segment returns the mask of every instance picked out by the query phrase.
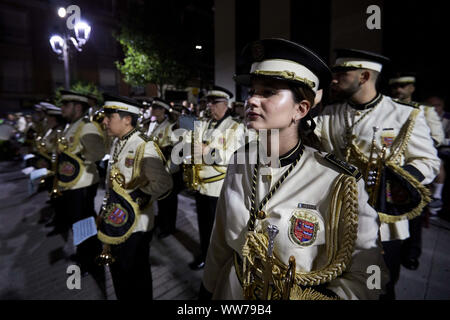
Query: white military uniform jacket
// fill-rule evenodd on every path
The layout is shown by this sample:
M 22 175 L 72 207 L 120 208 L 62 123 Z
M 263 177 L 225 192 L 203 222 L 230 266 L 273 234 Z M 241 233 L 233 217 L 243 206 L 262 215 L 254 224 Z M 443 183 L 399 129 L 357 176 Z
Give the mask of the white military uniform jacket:
M 133 232 L 153 230 L 154 224 L 154 214 L 151 203 L 171 190 L 173 184 L 171 176 L 166 170 L 161 156 L 161 152 L 155 143 L 145 135 L 136 130 L 134 130 L 121 139 L 117 138 L 113 141 L 110 154 L 110 160 L 108 164 L 107 183 L 109 189 L 111 186 L 111 172 L 112 168 L 118 169 L 123 176 L 124 180 L 123 187 L 128 194 L 139 188 L 143 192 L 151 196 L 150 203 L 146 208 L 140 212 L 140 217 Z M 116 159 L 114 157 L 114 153 L 117 147 L 117 151 L 121 150 Z
M 206 144 L 214 154 L 209 160 L 205 160 L 206 156 L 203 157 L 203 163 L 200 168 L 199 173 L 200 179 L 207 179 L 225 174 L 226 172 L 228 161 L 235 151 L 245 143 L 244 134 L 244 128 L 242 124 L 237 122 L 230 116 L 226 116 L 221 120 L 219 120 L 216 126 L 212 126 L 213 120 L 201 121 L 199 126 L 195 128 L 194 140 L 197 145 Z M 213 197 L 218 197 L 222 187 L 223 177 L 220 180 L 208 183 L 200 183 L 198 191 L 202 194 Z M 186 135 L 185 142 L 190 143 L 191 136 L 192 132 Z M 211 161 L 215 159 L 220 159 L 220 161 Z
M 83 162 L 85 169 L 80 177 L 74 185 L 67 188 L 60 186 L 60 189 L 64 191 L 68 189 L 72 190 L 87 187 L 99 182 L 99 176 L 95 162 L 101 160 L 104 156 L 106 152 L 105 147 L 105 143 L 104 132 L 101 128 L 98 123 L 89 121 L 86 117 L 82 117 L 71 124 L 67 124 L 63 132 L 63 135 L 68 145 L 67 151 L 75 155 L 79 155 Z
M 378 125 L 379 129 L 375 136 L 378 153 L 381 149 L 382 142 L 390 141 L 394 145 L 402 145 L 403 140 L 407 143 L 398 155 L 399 166 L 411 165 L 423 175 L 421 183 L 425 185 L 431 183 L 439 171 L 440 162 L 430 134 L 430 129 L 421 110 L 405 104 L 396 102 L 388 96 L 378 95 L 374 100 L 362 106 L 353 106 L 349 103 L 339 103 L 331 105 L 325 108 L 322 114 L 315 118 L 316 126 L 315 132 L 321 141 L 324 151 L 333 153 L 342 160 L 346 159 L 347 146 L 346 135 L 347 122 L 353 136 L 356 147 L 368 158 L 371 150 L 373 133 L 373 127 Z M 381 241 L 386 241 L 398 239 L 405 239 L 409 237 L 408 220 L 404 220 L 393 223 L 381 223 Z M 401 136 L 400 130 L 406 123 L 412 112 L 418 113 L 413 124 L 413 128 L 409 134 L 409 140 L 396 139 L 397 136 Z M 391 149 L 387 149 L 386 157 L 389 157 Z M 349 159 L 350 163 L 354 163 L 354 159 Z
M 431 133 L 431 135 L 434 141 L 436 146 L 440 146 L 443 142 L 444 144 L 445 136 L 443 127 L 442 122 L 434 107 L 417 104 L 424 113 L 425 118 L 428 126 L 429 126 Z
M 377 298 L 381 291 L 367 289 L 367 266 L 374 265 L 384 267 L 378 238 L 379 220 L 377 213 L 367 202 L 368 198 L 362 179 L 354 183 L 354 189 L 345 189 L 345 193 L 352 198 L 354 211 L 353 220 L 344 222 L 342 211 L 334 210 L 333 198 L 337 193 L 333 187 L 338 179 L 349 176 L 338 167 L 324 159 L 324 155 L 306 146 L 300 160 L 263 209 L 268 214 L 264 220 L 257 219 L 255 229 L 257 233 L 262 232 L 268 224 L 277 225 L 279 232 L 274 241 L 273 255 L 287 266 L 290 255 L 296 258 L 296 272 L 301 273 L 309 273 L 324 269 L 331 265 L 340 266 L 342 274 L 334 277 L 325 283 L 326 287 L 343 299 L 364 299 Z M 207 256 L 203 280 L 204 287 L 213 294 L 213 299 L 243 299 L 243 289 L 237 276 L 233 256 L 236 251 L 242 260 L 244 245 L 248 231 L 247 226 L 250 216 L 253 171 L 256 161 L 256 141 L 252 141 L 245 152 L 250 156 L 245 164 L 230 164 L 221 194 L 217 204 L 215 223 Z M 315 235 L 310 241 L 302 242 L 294 235 L 295 223 L 294 215 L 298 213 L 298 203 L 313 205 L 317 208 L 309 213 L 316 224 Z M 292 155 L 283 159 L 277 168 L 270 168 L 271 175 L 257 175 L 256 202 L 257 206 L 293 162 Z M 339 248 L 346 251 L 347 262 L 330 256 L 330 252 Z M 350 238 L 354 239 L 354 247 L 346 241 Z M 295 157 L 300 148 L 298 144 L 293 153 Z M 340 212 L 340 218 L 336 218 L 336 212 Z M 243 146 L 237 153 L 245 151 Z M 383 281 L 387 280 L 383 271 Z
M 160 148 L 162 148 L 173 145 L 171 139 L 172 129 L 175 124 L 176 123 L 171 123 L 167 117 L 164 121 L 159 124 L 155 121 L 150 123 L 149 128 L 147 132 L 147 136 L 148 136 L 157 143 Z

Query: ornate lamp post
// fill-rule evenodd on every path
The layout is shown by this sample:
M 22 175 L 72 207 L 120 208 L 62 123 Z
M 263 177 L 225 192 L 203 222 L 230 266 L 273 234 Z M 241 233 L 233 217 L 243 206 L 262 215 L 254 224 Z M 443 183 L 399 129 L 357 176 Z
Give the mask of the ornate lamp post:
M 90 25 L 83 21 L 80 21 L 75 24 L 74 29 L 75 37 L 71 36 L 66 33 L 63 36 L 59 35 L 52 35 L 49 40 L 52 50 L 58 55 L 59 59 L 64 60 L 65 80 L 65 88 L 68 89 L 70 88 L 70 79 L 69 60 L 69 56 L 70 42 L 77 51 L 81 52 L 83 47 L 86 43 L 90 37 L 91 29 Z M 63 8 L 59 8 L 58 15 L 63 19 L 66 15 L 66 10 Z

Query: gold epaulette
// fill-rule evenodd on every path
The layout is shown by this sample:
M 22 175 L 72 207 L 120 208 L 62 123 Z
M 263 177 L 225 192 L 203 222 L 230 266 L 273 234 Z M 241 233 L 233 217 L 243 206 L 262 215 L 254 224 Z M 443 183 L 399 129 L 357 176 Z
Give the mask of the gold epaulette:
M 323 158 L 341 169 L 347 174 L 353 176 L 358 181 L 361 179 L 362 175 L 356 166 L 354 166 L 351 164 L 347 162 L 337 158 L 334 154 L 329 153 Z
M 394 97 L 392 100 L 397 103 L 400 104 L 412 107 L 413 108 L 419 108 L 420 106 L 420 104 L 416 102 L 405 102 L 398 99 L 394 99 Z

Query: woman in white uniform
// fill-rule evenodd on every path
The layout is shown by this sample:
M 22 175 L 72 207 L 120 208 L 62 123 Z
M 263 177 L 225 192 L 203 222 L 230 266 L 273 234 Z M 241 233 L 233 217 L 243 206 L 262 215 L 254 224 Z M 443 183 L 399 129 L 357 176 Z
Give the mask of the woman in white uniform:
M 283 39 L 267 39 L 250 43 L 243 51 L 244 59 L 252 66 L 249 74 L 235 76 L 235 81 L 250 88 L 246 112 L 246 127 L 260 131 L 278 129 L 278 138 L 271 146 L 253 141 L 238 150 L 229 166 L 217 206 L 216 219 L 208 252 L 200 295 L 200 298 L 227 299 L 377 299 L 381 292 L 380 287 L 385 281 L 384 267 L 378 237 L 379 222 L 377 213 L 366 203 L 368 199 L 360 173 L 355 167 L 336 159 L 333 155 L 322 153 L 311 147 L 314 143 L 314 123 L 308 112 L 316 103 L 315 99 L 317 91 L 330 83 L 331 73 L 325 63 L 315 54 L 305 47 Z M 258 150 L 277 151 L 280 157 L 268 165 L 262 165 Z

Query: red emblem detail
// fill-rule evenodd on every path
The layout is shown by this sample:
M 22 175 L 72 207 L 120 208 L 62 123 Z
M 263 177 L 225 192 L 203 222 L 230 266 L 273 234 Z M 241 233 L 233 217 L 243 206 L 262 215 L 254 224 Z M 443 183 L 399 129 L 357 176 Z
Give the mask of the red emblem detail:
M 301 243 L 310 241 L 313 239 L 315 231 L 315 224 L 305 220 L 301 219 L 296 219 L 295 223 L 294 234 L 295 236 Z
M 71 176 L 73 175 L 75 171 L 75 167 L 69 162 L 63 162 L 59 167 L 59 173 L 66 176 Z
M 110 212 L 110 213 L 107 218 L 108 222 L 109 222 L 114 225 L 122 225 L 126 220 L 127 216 L 126 212 L 121 209 L 117 207 L 114 207 Z
M 126 158 L 125 161 L 125 166 L 128 168 L 132 167 L 134 164 L 134 158 Z
M 394 140 L 394 138 L 392 137 L 383 137 L 383 141 L 384 145 L 388 147 L 391 146 Z

